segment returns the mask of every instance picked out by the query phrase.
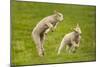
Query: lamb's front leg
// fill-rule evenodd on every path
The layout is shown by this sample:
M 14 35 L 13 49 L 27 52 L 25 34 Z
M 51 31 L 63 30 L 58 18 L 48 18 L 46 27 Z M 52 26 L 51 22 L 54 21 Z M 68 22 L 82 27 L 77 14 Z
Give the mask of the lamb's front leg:
M 53 32 L 53 25 L 51 23 L 47 23 L 48 28 L 49 27 L 44 33 L 46 36 L 48 32 L 51 31 Z
M 75 41 L 70 41 L 72 42 L 72 46 L 70 48 L 69 53 L 75 52 L 76 48 L 75 49 L 76 45 Z
M 44 33 L 44 35 L 48 35 L 47 34 L 50 30 L 51 29 L 47 29 Z
M 54 27 L 54 31 L 59 23 L 58 21 Z
M 77 41 L 76 47 L 77 49 L 80 45 L 80 41 L 81 37 L 80 35 Z

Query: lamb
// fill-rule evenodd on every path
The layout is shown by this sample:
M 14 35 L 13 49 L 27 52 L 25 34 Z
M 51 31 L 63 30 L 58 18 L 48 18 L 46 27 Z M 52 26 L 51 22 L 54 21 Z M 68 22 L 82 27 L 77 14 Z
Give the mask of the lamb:
M 45 37 L 49 31 L 52 31 L 52 33 L 55 29 L 58 23 L 62 21 L 63 19 L 63 14 L 59 13 L 61 12 L 54 11 L 54 14 L 46 17 L 41 20 L 36 26 L 33 30 L 32 33 L 32 37 L 36 45 L 37 50 L 38 54 L 40 57 L 44 56 L 44 50 L 43 45 L 45 38 Z
M 79 47 L 81 36 L 81 30 L 79 26 L 79 24 L 77 24 L 76 28 L 73 29 L 73 32 L 66 34 L 62 40 L 59 48 L 58 51 L 57 55 L 59 55 L 61 51 L 65 46 L 69 48 L 67 48 L 69 52 L 69 53 L 74 52 L 75 52 L 78 47 Z

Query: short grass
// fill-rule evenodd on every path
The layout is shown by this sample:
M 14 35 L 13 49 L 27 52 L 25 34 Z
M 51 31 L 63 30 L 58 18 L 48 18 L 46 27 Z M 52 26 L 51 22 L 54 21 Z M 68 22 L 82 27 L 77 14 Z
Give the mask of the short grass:
M 41 64 L 58 63 L 62 63 L 67 62 L 65 63 L 72 62 L 89 61 L 95 61 L 96 59 L 96 24 L 96 7 L 94 6 L 83 6 L 79 5 L 61 4 L 57 4 L 45 3 L 27 2 L 17 2 L 14 0 L 12 0 L 11 7 L 11 21 L 12 19 L 11 26 L 11 41 L 12 39 L 11 44 L 11 63 L 15 65 L 20 65 Z M 37 54 L 37 53 L 34 42 L 32 40 L 31 33 L 36 24 L 44 17 L 52 14 L 54 10 L 58 10 L 60 12 L 64 15 L 64 20 L 58 25 L 56 30 L 54 31 L 56 32 L 51 32 L 48 34 L 44 45 L 46 53 L 44 57 L 42 58 L 40 58 Z M 64 35 L 72 31 L 72 28 L 78 23 L 79 23 L 82 31 L 82 39 L 80 44 L 80 48 L 78 49 L 76 53 L 72 54 L 68 54 L 65 49 L 62 51 L 61 55 L 57 56 L 57 50 Z

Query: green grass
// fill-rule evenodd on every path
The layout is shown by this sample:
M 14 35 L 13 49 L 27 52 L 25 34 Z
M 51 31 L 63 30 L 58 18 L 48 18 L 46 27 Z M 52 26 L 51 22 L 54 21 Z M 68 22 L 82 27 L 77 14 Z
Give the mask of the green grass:
M 15 65 L 22 65 L 37 64 L 41 64 L 56 63 L 71 62 L 88 61 L 95 61 L 96 59 L 96 26 L 96 7 L 94 6 L 85 6 L 77 5 L 63 4 L 59 4 L 43 3 L 25 2 L 15 2 L 15 0 L 12 1 L 11 10 L 11 16 L 12 20 L 11 24 L 12 30 L 11 52 L 11 63 Z M 64 15 L 64 20 L 60 23 L 59 24 L 56 29 L 55 32 L 50 32 L 47 37 L 45 41 L 44 47 L 46 52 L 46 55 L 42 58 L 40 58 L 37 54 L 37 53 L 34 42 L 33 42 L 31 37 L 31 33 L 36 24 L 44 17 L 52 14 L 54 10 L 58 10 L 60 12 Z M 73 54 L 68 54 L 64 49 L 61 54 L 62 55 L 57 56 L 57 50 L 64 35 L 72 31 L 72 28 L 78 23 L 79 23 L 82 31 L 82 39 L 80 45 L 80 46 L 77 52 Z

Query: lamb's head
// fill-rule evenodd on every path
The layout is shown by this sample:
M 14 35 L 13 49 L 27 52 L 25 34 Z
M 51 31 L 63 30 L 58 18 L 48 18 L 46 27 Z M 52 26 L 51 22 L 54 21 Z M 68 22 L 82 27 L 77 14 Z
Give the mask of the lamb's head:
M 82 34 L 79 24 L 77 24 L 77 25 L 74 29 L 74 31 L 81 35 Z
M 63 14 L 59 12 L 58 13 L 55 9 L 54 13 L 55 17 L 58 21 L 62 21 L 63 19 Z

